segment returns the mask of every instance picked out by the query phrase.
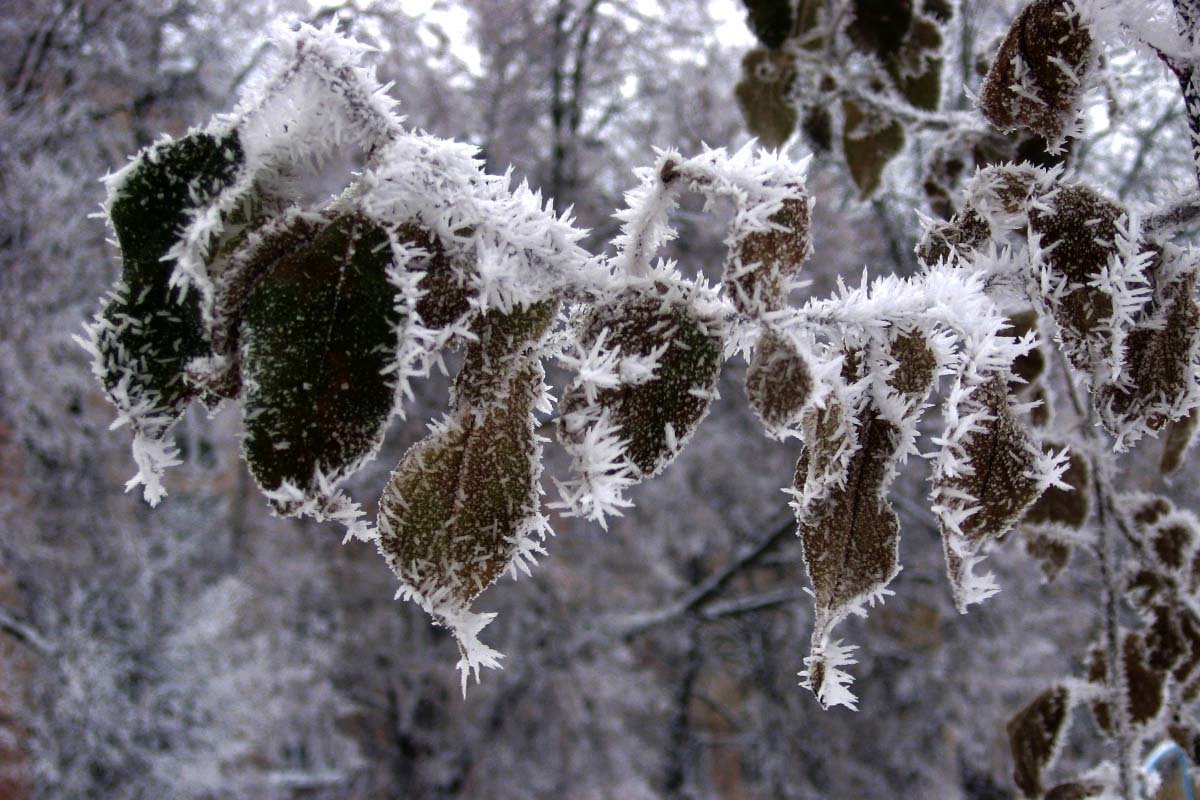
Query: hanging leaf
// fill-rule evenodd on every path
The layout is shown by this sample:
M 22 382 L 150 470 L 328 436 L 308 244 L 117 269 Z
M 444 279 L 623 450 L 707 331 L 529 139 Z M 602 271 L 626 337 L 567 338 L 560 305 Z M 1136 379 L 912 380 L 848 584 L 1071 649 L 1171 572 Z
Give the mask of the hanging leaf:
M 338 216 L 301 249 L 277 261 L 261 279 L 245 306 L 240 337 L 243 376 L 244 454 L 256 480 L 280 513 L 296 513 L 309 502 L 326 500 L 330 488 L 372 457 L 380 444 L 394 405 L 396 377 L 383 372 L 395 361 L 399 320 L 387 271 L 393 260 L 392 242 L 384 228 L 354 211 Z
M 241 393 L 240 334 L 244 309 L 258 284 L 276 263 L 309 245 L 330 220 L 327 216 L 301 212 L 297 210 L 269 221 L 260 228 L 243 236 L 237 247 L 224 258 L 224 268 L 215 281 L 213 309 L 210 331 L 214 361 L 206 372 L 194 378 L 207 390 L 221 397 L 235 400 Z
M 1160 470 L 1163 475 L 1170 475 L 1178 471 L 1184 461 L 1184 457 L 1194 440 L 1198 422 L 1200 422 L 1200 408 L 1193 408 L 1186 417 L 1168 422 L 1166 426 L 1166 430 L 1160 464 Z
M 914 17 L 912 0 L 852 0 L 853 15 L 846 30 L 852 42 L 861 50 L 874 55 L 884 63 L 897 55 L 909 34 Z
M 1013 780 L 1027 797 L 1039 797 L 1043 791 L 1042 778 L 1045 772 L 1057 758 L 1064 740 L 1071 706 L 1070 695 L 1066 687 L 1058 686 L 1045 691 L 1015 715 L 1006 725 L 1014 764 Z
M 869 117 L 859 104 L 847 100 L 842 102 L 843 116 L 843 132 L 842 141 L 843 151 L 853 180 L 859 191 L 860 199 L 867 199 L 873 196 L 880 187 L 884 168 L 903 148 L 905 139 L 902 125 L 896 121 L 879 121 Z
M 780 47 L 793 31 L 793 3 L 789 0 L 743 0 L 747 8 L 749 27 L 761 44 L 765 47 L 773 49 Z
M 702 310 L 700 292 L 656 281 L 624 289 L 610 299 L 597 303 L 579 319 L 577 341 L 580 358 L 568 359 L 578 374 L 564 392 L 559 405 L 558 439 L 573 457 L 578 483 L 562 485 L 566 506 L 597 521 L 621 505 L 621 491 L 632 483 L 657 475 L 678 455 L 714 400 L 723 352 L 724 325 L 716 311 Z
M 1072 550 L 1071 544 L 1067 541 L 1044 532 L 1040 532 L 1035 529 L 1026 530 L 1025 539 L 1025 548 L 1030 557 L 1036 559 L 1039 563 L 1045 582 L 1049 583 L 1053 582 L 1069 563 Z
M 735 96 L 750 132 L 759 138 L 765 146 L 775 148 L 783 146 L 795 130 L 798 119 L 797 109 L 790 96 L 796 75 L 795 57 L 786 51 L 774 51 L 756 48 L 746 53 L 742 62 L 742 77 L 735 89 Z
M 168 258 L 193 215 L 239 177 L 244 157 L 236 131 L 220 135 L 198 131 L 181 139 L 162 142 L 143 151 L 128 167 L 109 179 L 108 215 L 122 253 L 122 275 L 89 330 L 94 373 L 98 376 L 123 421 L 131 422 L 135 433 L 134 454 L 141 471 L 129 484 L 146 483 L 145 497 L 153 506 L 164 493 L 159 480 L 164 467 L 176 461 L 162 440 L 198 390 L 184 378 L 188 363 L 208 356 L 211 350 L 203 330 L 199 293 L 193 289 L 172 289 L 171 282 L 174 262 Z
M 1126 633 L 1120 648 L 1119 659 L 1124 676 L 1124 701 L 1130 722 L 1135 725 L 1144 726 L 1156 719 L 1164 703 L 1166 683 L 1165 675 L 1151 668 L 1147 662 L 1147 651 L 1142 637 L 1135 633 Z M 1107 688 L 1110 692 L 1116 690 L 1108 679 L 1108 673 L 1103 648 L 1096 646 L 1090 652 L 1088 662 L 1088 677 L 1091 682 Z M 1092 709 L 1100 728 L 1111 736 L 1115 729 L 1112 717 L 1112 708 L 1109 701 L 1101 699 L 1093 702 Z
M 1069 185 L 1060 187 L 1050 204 L 1051 211 L 1035 205 L 1029 216 L 1030 227 L 1040 238 L 1040 247 L 1046 252 L 1043 284 L 1050 286 L 1049 305 L 1059 328 L 1064 352 L 1075 368 L 1089 375 L 1103 374 L 1101 363 L 1116 363 L 1117 331 L 1120 321 L 1114 317 L 1114 299 L 1112 293 L 1099 282 L 1100 272 L 1108 266 L 1109 256 L 1116 254 L 1116 242 L 1120 233 L 1117 224 L 1125 210 L 1085 186 Z
M 811 199 L 800 188 L 796 188 L 796 196 L 784 199 L 779 209 L 768 218 L 771 230 L 735 230 L 723 278 L 723 288 L 739 311 L 753 317 L 782 308 L 792 279 L 798 274 L 811 249 L 810 232 Z
M 1123 443 L 1135 441 L 1144 432 L 1156 432 L 1173 420 L 1185 420 L 1200 399 L 1197 395 L 1195 365 L 1200 352 L 1200 308 L 1195 299 L 1196 271 L 1186 271 L 1159 289 L 1152 309 L 1127 335 L 1125 362 L 1128 368 L 1115 380 L 1107 382 L 1096 393 L 1095 402 L 1106 429 Z
M 461 405 L 424 440 L 409 450 L 392 474 L 381 498 L 378 522 L 380 551 L 402 583 L 401 594 L 419 605 L 455 634 L 463 657 L 459 663 L 464 689 L 469 671 L 498 666 L 499 654 L 479 642 L 477 635 L 494 615 L 471 613 L 470 603 L 506 571 L 526 571 L 549 527 L 539 510 L 541 447 L 535 433 L 532 412 L 544 395 L 543 371 L 536 358 L 527 356 L 504 392 L 483 407 Z
M 752 408 L 769 433 L 778 438 L 783 438 L 791 426 L 798 422 L 813 389 L 814 379 L 808 362 L 793 342 L 785 335 L 768 330 L 761 336 L 746 374 L 746 392 Z
M 1073 2 L 1069 0 L 1033 0 L 1014 20 L 981 87 L 979 101 L 980 110 L 992 125 L 1005 131 L 1023 128 L 1043 136 L 1053 144 L 1059 143 L 1072 132 L 1080 112 L 1087 77 L 1094 67 L 1095 55 L 1091 33 L 1083 23 Z
M 1008 531 L 1051 481 L 1046 480 L 1047 463 L 1041 451 L 1015 417 L 1005 378 L 998 374 L 973 387 L 968 393 L 958 386 L 947 400 L 945 443 L 933 475 L 931 496 L 941 524 L 948 571 L 958 609 L 964 614 L 967 606 L 981 601 L 998 590 L 990 573 L 976 576 L 972 568 L 982 559 L 985 546 Z
M 831 631 L 842 619 L 879 599 L 898 571 L 899 520 L 885 497 L 900 442 L 900 430 L 867 408 L 856 431 L 844 414 L 842 405 L 831 399 L 826 407 L 807 411 L 803 422 L 805 447 L 797 464 L 795 478 L 796 509 L 806 568 L 812 582 L 816 608 L 811 654 L 806 660 L 805 685 L 812 690 L 824 707 L 841 704 L 854 709 L 855 697 L 846 688 L 852 679 L 838 668 L 851 662 L 844 657 L 846 649 L 830 638 Z

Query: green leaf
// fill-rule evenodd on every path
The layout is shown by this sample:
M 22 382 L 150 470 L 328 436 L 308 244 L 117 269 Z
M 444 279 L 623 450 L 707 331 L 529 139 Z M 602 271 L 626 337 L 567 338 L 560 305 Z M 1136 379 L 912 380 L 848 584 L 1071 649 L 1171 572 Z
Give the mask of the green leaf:
M 393 258 L 390 238 L 382 226 L 352 211 L 336 218 L 304 247 L 278 260 L 260 282 L 246 304 L 240 333 L 245 427 L 244 453 L 255 478 L 281 512 L 292 513 L 307 499 L 322 496 L 332 484 L 355 471 L 379 446 L 393 408 L 396 378 L 383 372 L 394 362 L 397 345 L 397 328 L 402 322 L 395 308 L 394 290 L 386 275 Z
M 862 199 L 870 198 L 880 188 L 884 167 L 902 150 L 905 139 L 903 129 L 899 122 L 892 121 L 875 128 L 870 128 L 871 121 L 858 103 L 843 101 L 844 124 L 842 141 L 843 149 L 852 178 L 860 193 Z
M 138 429 L 152 436 L 161 436 L 197 392 L 184 379 L 186 364 L 211 352 L 202 325 L 199 294 L 196 290 L 176 291 L 169 286 L 174 263 L 167 259 L 193 215 L 238 178 L 245 158 L 236 132 L 220 136 L 201 132 L 150 147 L 114 181 L 108 213 L 121 249 L 123 262 L 122 277 L 100 314 L 93 330 L 97 355 L 96 370 L 118 409 L 143 420 Z
M 744 56 L 742 64 L 742 78 L 735 88 L 735 96 L 750 131 L 768 147 L 781 147 L 795 130 L 798 120 L 798 112 L 790 95 L 796 72 L 794 56 L 784 51 L 771 51 L 756 47 Z

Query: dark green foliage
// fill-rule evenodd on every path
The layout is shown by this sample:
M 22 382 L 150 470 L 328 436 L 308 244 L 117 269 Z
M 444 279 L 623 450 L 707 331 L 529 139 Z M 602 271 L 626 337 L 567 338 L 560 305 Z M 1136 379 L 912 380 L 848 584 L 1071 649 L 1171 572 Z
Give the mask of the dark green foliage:
M 774 49 L 779 47 L 791 34 L 793 27 L 793 12 L 791 0 L 744 0 L 748 13 L 748 20 L 751 31 L 765 47 Z
M 898 121 L 878 121 L 870 118 L 858 104 L 848 100 L 842 103 L 844 117 L 842 143 L 843 151 L 853 180 L 863 200 L 873 196 L 880 186 L 884 168 L 903 148 L 905 138 L 903 128 Z
M 331 482 L 352 472 L 379 444 L 394 403 L 395 379 L 382 373 L 395 359 L 398 318 L 394 308 L 394 291 L 385 274 L 393 256 L 388 235 L 379 225 L 352 211 L 338 216 L 303 248 L 278 260 L 260 282 L 245 306 L 240 340 L 244 381 L 245 455 L 257 482 L 268 491 L 278 490 L 286 483 L 306 494 L 320 491 L 318 473 Z M 276 502 L 285 511 L 288 500 Z
M 909 33 L 914 17 L 912 0 L 853 0 L 853 18 L 847 29 L 848 34 L 858 47 L 877 56 L 883 62 L 897 55 Z
M 96 345 L 103 363 L 102 380 L 107 390 L 127 393 L 126 401 L 113 397 L 123 409 L 146 403 L 141 412 L 145 417 L 155 417 L 160 430 L 181 413 L 197 390 L 183 379 L 187 363 L 210 352 L 202 326 L 199 294 L 193 290 L 181 293 L 169 287 L 174 263 L 163 260 L 178 241 L 192 214 L 238 178 L 244 158 L 236 132 L 219 137 L 206 133 L 193 133 L 182 139 L 159 144 L 145 151 L 114 191 L 109 214 L 123 257 L 122 277 L 115 292 L 101 312 L 102 324 L 97 327 Z

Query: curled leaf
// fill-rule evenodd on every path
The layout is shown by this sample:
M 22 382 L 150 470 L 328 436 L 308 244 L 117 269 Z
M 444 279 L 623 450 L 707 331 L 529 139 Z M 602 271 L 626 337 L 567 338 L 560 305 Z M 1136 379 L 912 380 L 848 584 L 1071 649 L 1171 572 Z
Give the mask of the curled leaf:
M 184 378 L 188 363 L 210 355 L 210 346 L 204 331 L 198 290 L 172 288 L 173 260 L 169 257 L 193 216 L 240 175 L 244 157 L 237 133 L 194 132 L 181 139 L 161 142 L 143 151 L 128 167 L 109 179 L 108 215 L 122 253 L 122 276 L 89 329 L 94 371 L 120 414 L 119 420 L 131 422 L 135 435 L 135 458 L 142 470 L 130 484 L 145 483 L 146 500 L 155 505 L 164 493 L 159 480 L 163 467 L 174 460 L 164 437 L 198 390 Z
M 1034 0 L 1025 7 L 1012 24 L 987 75 L 980 91 L 979 108 L 991 124 L 1004 131 L 1024 128 L 1043 136 L 1053 144 L 1062 142 L 1074 129 L 1080 110 L 1087 76 L 1094 66 L 1095 54 L 1092 36 L 1071 0 Z

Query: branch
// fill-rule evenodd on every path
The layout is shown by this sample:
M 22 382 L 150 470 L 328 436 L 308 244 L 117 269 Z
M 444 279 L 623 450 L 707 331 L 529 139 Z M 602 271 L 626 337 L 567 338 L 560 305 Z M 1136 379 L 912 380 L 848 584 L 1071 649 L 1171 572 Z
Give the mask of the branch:
M 0 633 L 4 633 L 16 640 L 41 657 L 49 657 L 54 654 L 55 649 L 37 629 L 14 610 L 6 606 L 0 606 Z
M 1200 193 L 1194 193 L 1184 197 L 1168 207 L 1147 217 L 1144 221 L 1143 230 L 1148 233 L 1167 234 L 1176 232 L 1180 229 L 1196 223 L 1200 218 Z
M 701 580 L 689 591 L 678 600 L 657 611 L 631 615 L 615 630 L 621 637 L 629 637 L 640 634 L 692 612 L 717 594 L 736 576 L 756 563 L 769 551 L 786 537 L 794 533 L 795 522 L 789 510 L 785 518 L 777 518 L 768 532 L 755 541 L 743 546 L 733 560 Z M 734 613 L 726 609 L 723 615 Z

